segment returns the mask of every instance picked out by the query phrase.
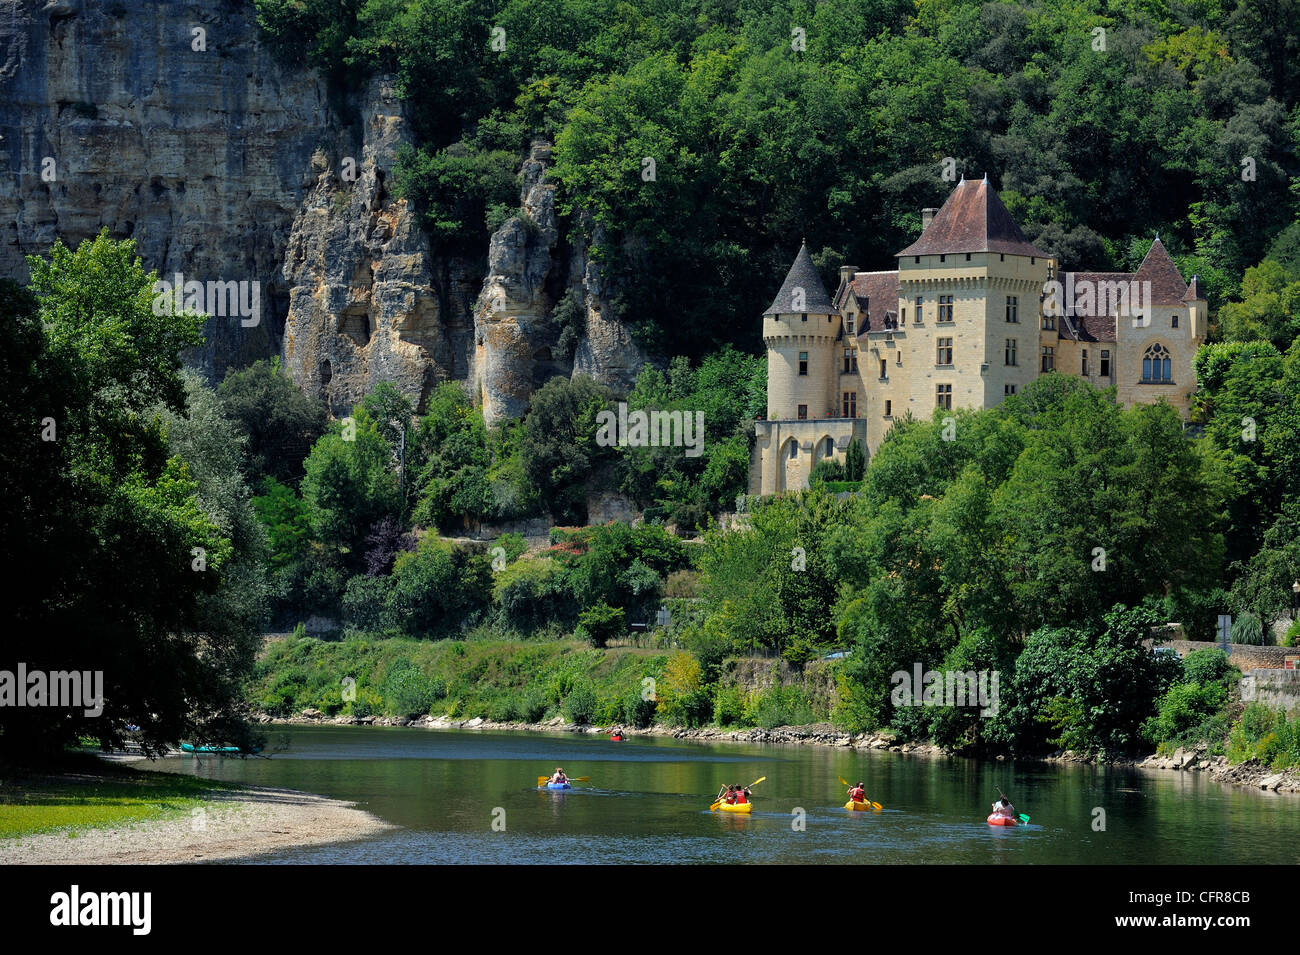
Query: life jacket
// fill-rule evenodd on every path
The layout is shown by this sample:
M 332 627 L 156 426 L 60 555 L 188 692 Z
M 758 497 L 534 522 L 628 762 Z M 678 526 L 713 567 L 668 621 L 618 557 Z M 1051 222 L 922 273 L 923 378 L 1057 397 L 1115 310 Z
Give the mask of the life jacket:
M 742 790 L 738 790 L 735 795 L 736 796 L 735 801 L 736 804 L 743 804 L 747 803 L 746 793 Z
M 736 795 L 734 791 L 728 791 L 724 797 L 724 802 L 729 805 L 735 804 L 736 800 Z
M 858 802 L 862 802 L 866 801 L 865 796 L 865 790 L 861 788 L 856 788 L 851 791 L 850 795 L 852 800 Z

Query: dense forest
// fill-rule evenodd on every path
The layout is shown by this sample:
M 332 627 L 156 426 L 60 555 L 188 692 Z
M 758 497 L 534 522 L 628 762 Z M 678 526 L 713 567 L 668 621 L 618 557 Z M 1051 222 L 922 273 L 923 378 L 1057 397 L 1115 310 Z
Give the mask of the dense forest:
M 5 573 L 35 582 L 15 600 L 16 652 L 34 666 L 74 658 L 110 677 L 105 718 L 56 721 L 33 711 L 5 713 L 0 745 L 121 740 L 129 723 L 153 749 L 178 739 L 240 740 L 248 706 L 283 715 L 309 703 L 332 712 L 427 712 L 739 725 L 828 717 L 841 726 L 1018 754 L 1059 746 L 1114 754 L 1201 738 L 1277 764 L 1300 762 L 1300 723 L 1231 702 L 1235 671 L 1217 650 L 1179 663 L 1144 647 L 1154 625 L 1176 620 L 1199 638 L 1227 611 L 1239 642 L 1295 641 L 1300 628 L 1284 627 L 1300 565 L 1300 249 L 1296 196 L 1300 3 L 807 3 L 569 0 L 256 0 L 263 27 L 284 56 L 319 68 L 341 92 L 375 70 L 396 74 L 417 131 L 396 178 L 440 251 L 481 257 L 490 231 L 517 208 L 517 164 L 531 136 L 551 138 L 567 228 L 586 232 L 610 275 L 616 311 L 656 357 L 624 397 L 580 376 L 547 381 L 522 420 L 491 429 L 461 385 L 445 384 L 418 410 L 384 384 L 338 421 L 267 360 L 209 387 L 181 367 L 202 318 L 153 312 L 151 281 L 130 243 L 100 238 L 31 259 L 30 287 L 0 286 L 7 347 L 2 352 Z M 1158 230 L 1185 275 L 1199 273 L 1211 296 L 1211 340 L 1198 355 L 1193 429 L 1166 405 L 1120 408 L 1109 393 L 1051 374 L 995 409 L 956 412 L 954 422 L 901 420 L 862 473 L 820 473 L 808 492 L 760 502 L 744 496 L 752 429 L 766 390 L 757 319 L 805 233 L 828 280 L 841 262 L 885 268 L 953 186 L 945 171 L 990 177 L 1030 238 L 1074 267 L 1132 270 Z M 601 445 L 595 416 L 620 397 L 639 407 L 705 411 L 705 454 Z M 914 665 L 1003 673 L 1000 713 L 891 704 L 889 675 Z M 835 708 L 820 713 L 796 686 L 753 697 L 726 678 L 727 660 L 767 655 L 798 671 L 835 652 Z M 610 672 L 604 652 L 663 607 L 673 611 L 654 639 L 663 654 Z M 586 527 L 589 491 L 621 490 L 643 511 L 644 523 Z M 325 617 L 342 641 L 290 638 L 255 663 L 257 634 Z M 555 524 L 545 547 L 508 533 L 483 544 L 460 539 L 488 524 L 533 517 Z M 338 679 L 365 659 L 365 686 L 355 702 L 337 695 Z M 665 694 L 651 705 L 634 691 L 649 674 Z M 571 660 L 554 647 L 577 640 L 587 648 Z

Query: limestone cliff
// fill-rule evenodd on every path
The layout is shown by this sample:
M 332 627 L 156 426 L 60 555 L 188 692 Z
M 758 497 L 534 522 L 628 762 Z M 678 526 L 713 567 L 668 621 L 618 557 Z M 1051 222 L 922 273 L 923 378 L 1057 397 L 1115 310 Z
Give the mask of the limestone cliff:
M 417 404 L 440 380 L 464 380 L 493 422 L 523 414 L 532 391 L 553 375 L 589 374 L 621 391 L 630 385 L 643 358 L 622 325 L 612 320 L 599 269 L 556 214 L 547 143 L 535 142 L 521 164 L 520 211 L 492 235 L 483 262 L 434 260 L 415 211 L 389 191 L 397 149 L 408 136 L 401 106 L 382 76 L 340 102 L 313 72 L 285 67 L 262 45 L 250 0 L 10 0 L 0 10 L 0 275 L 26 279 L 25 254 L 44 254 L 56 237 L 74 245 L 106 228 L 114 238 L 135 237 L 142 260 L 166 279 L 255 282 L 260 290 L 260 321 L 248 328 L 237 317 L 209 319 L 206 345 L 190 358 L 211 381 L 258 358 L 281 353 L 295 382 L 342 414 L 378 381 L 392 381 Z M 553 308 L 567 290 L 581 304 L 586 324 L 572 355 L 560 354 Z
M 26 279 L 25 254 L 46 253 L 56 236 L 71 246 L 105 228 L 116 238 L 134 237 L 147 267 L 201 281 L 247 281 L 261 283 L 260 324 L 245 328 L 237 318 L 208 320 L 208 345 L 192 360 L 210 377 L 277 351 L 289 297 L 281 272 L 289 230 L 312 169 L 311 158 L 329 118 L 324 85 L 311 73 L 284 70 L 260 44 L 251 4 L 200 0 L 56 0 L 9 0 L 0 9 L 0 275 Z

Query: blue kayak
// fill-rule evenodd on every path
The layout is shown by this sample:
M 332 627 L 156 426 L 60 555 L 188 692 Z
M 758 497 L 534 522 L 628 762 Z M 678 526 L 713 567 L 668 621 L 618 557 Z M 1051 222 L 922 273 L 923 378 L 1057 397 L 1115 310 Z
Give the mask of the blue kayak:
M 247 750 L 237 746 L 220 746 L 204 745 L 196 746 L 190 743 L 181 743 L 181 750 L 188 753 L 221 754 L 246 754 L 254 755 L 261 752 L 261 747 L 257 746 Z
M 547 783 L 546 788 L 550 790 L 567 790 L 572 788 L 570 783 Z

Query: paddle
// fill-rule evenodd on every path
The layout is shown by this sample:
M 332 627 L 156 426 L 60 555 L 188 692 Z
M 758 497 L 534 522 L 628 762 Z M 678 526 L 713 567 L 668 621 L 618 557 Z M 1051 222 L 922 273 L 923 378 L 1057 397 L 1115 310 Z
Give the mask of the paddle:
M 874 811 L 882 811 L 884 807 L 880 804 L 867 799 L 866 802 L 871 806 Z M 837 779 L 847 788 L 851 788 L 851 786 L 844 777 L 837 775 Z
M 710 806 L 708 811 L 715 811 L 722 804 L 723 800 L 720 798 Z M 755 786 L 764 781 L 768 777 L 764 776 L 755 781 L 755 782 L 744 788 L 751 789 Z
M 585 781 L 590 781 L 590 777 L 584 776 L 580 777 L 568 777 L 569 782 Z M 538 785 L 539 787 L 549 781 L 551 777 L 549 776 L 538 776 Z

